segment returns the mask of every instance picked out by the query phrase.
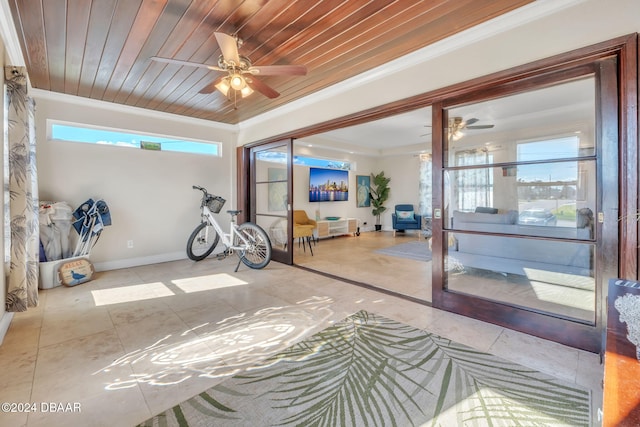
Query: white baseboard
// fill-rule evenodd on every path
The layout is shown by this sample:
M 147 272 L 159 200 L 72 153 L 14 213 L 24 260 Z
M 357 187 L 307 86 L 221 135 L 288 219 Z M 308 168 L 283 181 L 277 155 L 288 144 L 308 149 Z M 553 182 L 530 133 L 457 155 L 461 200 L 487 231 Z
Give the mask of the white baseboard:
M 187 257 L 185 252 L 177 252 L 171 253 L 161 254 L 143 257 L 123 259 L 119 260 L 95 263 L 94 266 L 95 271 L 103 271 L 114 270 L 139 266 L 186 259 Z
M 4 312 L 1 318 L 0 319 L 0 345 L 1 345 L 10 325 L 12 319 L 15 313 L 11 312 Z

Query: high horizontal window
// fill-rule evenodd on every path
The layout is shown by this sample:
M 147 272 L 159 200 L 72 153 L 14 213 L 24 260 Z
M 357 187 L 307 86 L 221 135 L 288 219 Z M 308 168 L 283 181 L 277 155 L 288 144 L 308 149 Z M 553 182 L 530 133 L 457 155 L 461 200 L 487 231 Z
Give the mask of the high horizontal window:
M 330 169 L 351 170 L 355 170 L 355 163 L 347 161 L 301 156 L 295 155 L 293 158 L 293 164 L 300 165 Z M 260 152 L 257 156 L 259 160 L 285 164 L 287 160 L 287 153 L 279 152 Z
M 72 124 L 49 122 L 49 139 L 63 141 L 116 146 L 121 147 L 142 149 L 156 151 L 164 151 L 190 153 L 204 155 L 221 156 L 221 144 L 217 142 L 208 142 L 178 139 L 170 137 L 146 134 L 120 130 L 97 128 Z

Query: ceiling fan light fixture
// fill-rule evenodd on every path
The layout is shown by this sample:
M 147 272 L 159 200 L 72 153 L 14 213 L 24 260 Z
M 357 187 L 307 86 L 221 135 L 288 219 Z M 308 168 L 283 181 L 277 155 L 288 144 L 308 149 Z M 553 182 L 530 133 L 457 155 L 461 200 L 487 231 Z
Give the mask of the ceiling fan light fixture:
M 244 98 L 252 94 L 254 91 L 248 85 L 246 86 L 240 90 L 242 97 Z
M 241 90 L 245 88 L 247 86 L 244 77 L 242 77 L 242 75 L 236 73 L 236 74 L 231 75 L 229 79 L 230 83 L 230 87 L 234 89 L 235 90 Z
M 229 83 L 228 78 L 225 78 L 215 85 L 216 89 L 220 91 L 224 96 L 227 96 L 231 87 Z

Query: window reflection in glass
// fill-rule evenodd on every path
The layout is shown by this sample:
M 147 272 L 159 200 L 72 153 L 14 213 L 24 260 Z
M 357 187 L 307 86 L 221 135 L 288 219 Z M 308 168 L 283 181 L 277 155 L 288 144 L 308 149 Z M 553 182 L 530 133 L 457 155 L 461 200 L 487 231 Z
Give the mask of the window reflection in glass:
M 594 262 L 594 249 L 592 243 L 561 242 L 535 239 L 472 234 L 463 232 L 445 232 L 447 245 L 445 260 L 445 270 L 447 290 L 463 293 L 536 310 L 565 316 L 588 322 L 594 322 L 595 293 Z
M 595 184 L 596 177 L 594 160 L 582 160 L 500 167 L 476 167 L 469 169 L 452 170 L 447 172 L 449 179 L 445 181 L 445 193 L 446 203 L 449 207 L 444 228 L 495 233 L 517 234 L 559 238 L 589 240 L 594 239 L 595 228 L 594 217 L 596 199 Z
M 445 268 L 445 287 L 447 291 L 467 294 L 521 308 L 549 313 L 591 323 L 595 321 L 595 228 L 597 169 L 595 126 L 595 78 L 589 77 L 490 100 L 445 109 L 446 129 L 443 164 Z

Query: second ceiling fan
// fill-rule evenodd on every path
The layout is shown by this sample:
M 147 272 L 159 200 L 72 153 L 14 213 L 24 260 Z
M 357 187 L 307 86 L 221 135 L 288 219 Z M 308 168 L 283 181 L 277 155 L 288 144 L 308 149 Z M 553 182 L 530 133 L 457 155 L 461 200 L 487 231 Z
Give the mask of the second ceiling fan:
M 256 91 L 270 98 L 275 98 L 279 96 L 278 92 L 260 80 L 257 76 L 271 76 L 275 75 L 302 76 L 307 74 L 307 66 L 299 65 L 276 65 L 254 66 L 248 58 L 239 54 L 238 48 L 242 45 L 242 40 L 236 37 L 215 31 L 214 35 L 222 53 L 218 60 L 218 65 L 213 65 L 156 56 L 150 58 L 155 61 L 187 66 L 203 68 L 224 73 L 219 77 L 205 86 L 199 93 L 208 94 L 217 89 L 227 97 L 233 96 L 235 100 L 239 95 L 242 99 Z
M 449 133 L 449 137 L 455 141 L 461 138 L 464 134 L 461 130 L 467 129 L 471 130 L 476 129 L 489 129 L 494 127 L 494 124 L 478 125 L 473 125 L 480 120 L 476 118 L 471 118 L 465 121 L 462 117 L 453 117 L 449 118 L 448 129 Z
M 477 129 L 489 129 L 494 127 L 495 125 L 491 124 L 479 125 L 473 125 L 480 120 L 476 118 L 471 118 L 465 121 L 462 117 L 453 117 L 448 119 L 448 128 L 449 136 L 454 138 L 455 141 L 460 138 L 464 135 L 462 132 L 463 129 L 468 129 L 472 130 Z M 428 133 L 420 135 L 420 137 L 426 136 L 432 134 L 429 131 Z M 425 125 L 425 127 L 433 127 L 430 125 Z

